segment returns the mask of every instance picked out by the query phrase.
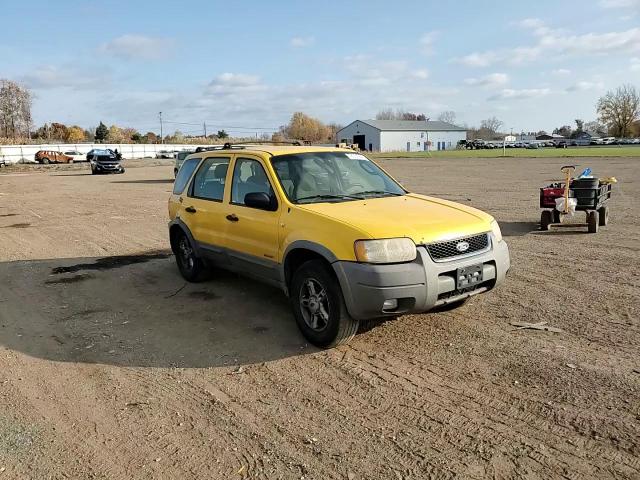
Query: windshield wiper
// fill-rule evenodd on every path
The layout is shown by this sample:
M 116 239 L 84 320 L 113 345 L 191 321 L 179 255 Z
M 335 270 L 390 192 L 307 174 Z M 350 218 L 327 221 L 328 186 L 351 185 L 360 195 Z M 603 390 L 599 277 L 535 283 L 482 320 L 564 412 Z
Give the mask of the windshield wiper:
M 319 200 L 339 199 L 337 200 L 347 199 L 358 200 L 362 198 L 351 195 L 333 194 L 319 194 L 317 195 L 312 195 L 299 198 L 296 199 L 296 204 L 302 200 L 321 199 Z
M 405 194 L 403 193 L 399 193 L 382 190 L 371 190 L 367 191 L 357 192 L 351 195 L 384 195 L 401 196 Z

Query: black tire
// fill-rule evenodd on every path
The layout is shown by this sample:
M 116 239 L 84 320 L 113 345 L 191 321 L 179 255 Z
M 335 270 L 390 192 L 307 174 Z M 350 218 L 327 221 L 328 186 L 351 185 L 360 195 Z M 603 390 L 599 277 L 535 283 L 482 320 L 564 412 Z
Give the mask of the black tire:
M 590 233 L 597 233 L 599 228 L 599 215 L 598 211 L 590 211 L 587 217 L 588 229 L 589 234 Z
M 174 240 L 175 244 L 175 252 L 176 262 L 179 270 L 184 279 L 190 282 L 199 282 L 205 279 L 206 271 L 206 266 L 202 260 L 197 255 L 187 235 L 182 231 L 177 233 Z
M 46 157 L 42 159 L 42 163 L 45 164 L 49 164 L 50 162 L 49 158 L 46 158 Z
M 323 260 L 310 260 L 302 265 L 295 271 L 291 282 L 290 295 L 292 309 L 297 323 L 302 333 L 307 340 L 314 345 L 321 348 L 331 348 L 347 342 L 352 339 L 358 330 L 359 322 L 351 317 L 347 311 L 341 289 L 335 275 Z M 310 284 L 314 288 L 310 290 Z M 303 306 L 306 301 L 307 306 Z
M 552 212 L 552 217 L 553 223 L 562 223 L 564 216 L 556 209 L 555 208 Z
M 91 174 L 93 175 L 96 175 L 97 173 L 97 172 L 92 166 L 91 170 Z
M 599 216 L 599 226 L 604 226 L 608 225 L 609 217 L 609 211 L 607 206 L 603 206 L 598 210 Z
M 553 224 L 552 211 L 550 210 L 543 210 L 541 214 L 541 219 L 540 223 L 541 227 L 541 230 L 545 231 L 549 231 L 549 226 L 552 222 Z

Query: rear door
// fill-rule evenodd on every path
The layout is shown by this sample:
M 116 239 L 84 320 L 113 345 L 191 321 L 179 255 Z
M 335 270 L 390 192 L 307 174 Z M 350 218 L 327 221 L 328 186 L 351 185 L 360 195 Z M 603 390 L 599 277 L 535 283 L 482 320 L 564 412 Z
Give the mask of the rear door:
M 229 165 L 232 158 L 228 155 L 212 155 L 205 158 L 200 164 L 187 190 L 187 195 L 183 196 L 181 217 L 189 228 L 194 238 L 205 255 L 214 262 L 223 264 L 229 262 L 224 248 L 226 244 L 224 233 L 227 212 L 225 206 L 225 195 L 228 195 L 227 180 Z
M 277 196 L 273 187 L 274 179 L 269 177 L 262 159 L 256 156 L 245 154 L 237 154 L 234 163 L 233 172 L 230 178 L 230 201 L 225 207 L 225 214 L 227 244 L 231 263 L 238 270 L 268 281 L 277 282 L 279 278 L 278 259 L 279 231 L 279 221 L 282 202 Z M 274 211 L 269 211 L 247 207 L 244 200 L 247 193 L 263 192 L 268 194 L 272 199 Z

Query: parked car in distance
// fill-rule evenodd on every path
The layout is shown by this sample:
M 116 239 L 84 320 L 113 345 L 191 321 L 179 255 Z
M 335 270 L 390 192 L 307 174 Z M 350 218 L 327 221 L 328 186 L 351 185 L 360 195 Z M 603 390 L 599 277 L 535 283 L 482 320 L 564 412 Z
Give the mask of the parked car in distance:
M 86 156 L 78 151 L 74 150 L 69 150 L 64 152 L 64 154 L 72 158 L 72 162 L 82 162 L 87 161 Z
M 540 145 L 536 142 L 531 142 L 527 144 L 526 148 L 529 149 L 539 149 L 540 147 Z
M 168 159 L 175 158 L 175 154 L 173 151 L 163 150 L 159 150 L 156 155 L 156 159 Z
M 40 150 L 34 155 L 35 162 L 43 164 L 58 163 L 73 163 L 73 157 L 58 151 L 44 150 Z
M 109 149 L 94 149 L 90 160 L 91 172 L 92 174 L 111 173 L 124 173 L 125 170 L 120 161 L 122 158 L 113 151 Z
M 616 143 L 616 138 L 614 137 L 606 137 L 604 138 L 603 139 L 603 145 L 612 145 Z
M 181 151 L 176 154 L 176 156 L 174 168 L 174 178 L 176 177 L 179 170 L 184 161 L 187 157 L 193 153 L 196 153 L 193 151 Z
M 185 160 L 178 173 L 169 202 L 169 240 L 181 275 L 190 283 L 206 277 L 210 265 L 227 268 L 281 288 L 289 298 L 294 317 L 303 335 L 314 345 L 325 348 L 344 343 L 354 336 L 361 321 L 394 317 L 413 312 L 423 312 L 442 305 L 458 305 L 470 297 L 488 291 L 502 283 L 510 266 L 509 250 L 495 219 L 488 214 L 469 206 L 409 192 L 367 157 L 352 150 L 333 147 L 229 144 L 219 150 L 195 153 Z
M 568 147 L 568 143 L 567 140 L 560 140 L 555 144 L 555 148 L 566 148 Z

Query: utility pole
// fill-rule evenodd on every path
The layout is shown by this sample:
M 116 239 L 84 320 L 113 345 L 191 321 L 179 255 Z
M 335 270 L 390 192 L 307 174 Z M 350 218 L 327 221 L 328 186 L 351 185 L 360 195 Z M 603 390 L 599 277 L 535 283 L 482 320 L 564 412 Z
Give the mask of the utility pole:
M 161 144 L 163 144 L 164 143 L 163 138 L 163 128 L 162 117 L 162 113 L 160 110 L 159 114 L 160 126 L 160 130 Z
M 206 122 L 203 122 L 204 136 L 205 140 L 207 137 L 207 131 Z

